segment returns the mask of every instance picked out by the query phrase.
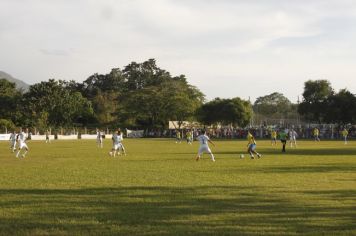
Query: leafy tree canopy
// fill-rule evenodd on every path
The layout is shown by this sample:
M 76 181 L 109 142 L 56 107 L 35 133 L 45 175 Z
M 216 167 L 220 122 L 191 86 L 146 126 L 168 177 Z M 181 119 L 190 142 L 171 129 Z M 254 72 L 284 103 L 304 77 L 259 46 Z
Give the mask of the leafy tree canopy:
M 320 80 L 312 81 L 310 80 L 305 83 L 303 95 L 303 100 L 299 106 L 298 111 L 306 120 L 319 122 L 320 123 L 324 121 L 326 117 L 325 112 L 327 108 L 327 102 L 328 98 L 334 94 L 333 90 L 329 81 L 325 80 Z
M 347 90 L 343 89 L 338 92 L 338 93 L 330 95 L 327 100 L 327 108 L 325 111 L 325 121 L 331 123 L 335 123 L 343 125 L 350 123 L 355 123 L 356 121 L 356 96 Z
M 24 96 L 25 110 L 24 112 L 28 119 L 30 126 L 36 126 L 38 123 L 54 127 L 65 126 L 71 126 L 79 120 L 88 119 L 93 113 L 91 103 L 79 92 L 71 91 L 67 86 L 69 83 L 61 80 L 57 81 L 51 78 L 49 81 L 36 84 L 30 86 L 29 90 Z
M 251 119 L 252 115 L 252 108 L 250 102 L 241 99 L 237 97 L 232 99 L 223 99 L 217 98 L 201 106 L 197 112 L 197 116 L 199 121 L 204 124 L 211 125 L 220 123 L 220 124 L 236 126 L 244 127 L 248 125 Z
M 22 95 L 20 91 L 16 89 L 16 87 L 15 83 L 13 83 L 5 79 L 0 79 L 0 118 L 11 120 L 13 122 L 17 121 L 19 117 L 18 108 L 19 102 L 21 98 Z
M 275 92 L 275 93 L 257 98 L 253 106 L 254 111 L 263 115 L 272 116 L 279 116 L 287 113 L 291 111 L 292 107 L 292 104 L 289 99 L 284 96 L 283 94 Z

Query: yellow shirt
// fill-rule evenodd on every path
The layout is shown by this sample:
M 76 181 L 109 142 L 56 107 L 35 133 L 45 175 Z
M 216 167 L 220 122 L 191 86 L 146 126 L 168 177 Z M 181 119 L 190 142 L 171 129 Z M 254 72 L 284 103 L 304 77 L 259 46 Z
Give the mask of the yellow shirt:
M 342 134 L 345 138 L 348 134 L 348 132 L 345 128 L 342 132 Z
M 315 136 L 318 135 L 319 135 L 319 130 L 315 128 L 313 132 Z
M 272 131 L 271 134 L 272 139 L 273 138 L 277 138 L 277 132 L 276 131 Z
M 250 144 L 254 143 L 254 139 L 253 135 L 249 132 L 247 136 L 248 145 L 249 144 Z

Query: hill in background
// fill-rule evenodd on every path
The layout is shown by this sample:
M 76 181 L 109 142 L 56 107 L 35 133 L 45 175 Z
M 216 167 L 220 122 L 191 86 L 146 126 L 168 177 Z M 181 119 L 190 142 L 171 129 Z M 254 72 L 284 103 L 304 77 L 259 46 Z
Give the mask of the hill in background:
M 9 74 L 5 72 L 1 71 L 0 72 L 0 79 L 6 79 L 11 82 L 15 83 L 17 88 L 20 89 L 24 89 L 22 90 L 26 91 L 28 90 L 30 85 L 29 85 L 26 83 L 20 80 L 13 77 Z

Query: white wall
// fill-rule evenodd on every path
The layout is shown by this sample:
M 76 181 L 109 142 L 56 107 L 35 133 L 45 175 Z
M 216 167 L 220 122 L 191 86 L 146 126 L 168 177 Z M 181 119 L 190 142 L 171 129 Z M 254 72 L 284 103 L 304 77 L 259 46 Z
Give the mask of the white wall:
M 82 134 L 81 137 L 81 139 L 94 139 L 94 141 L 97 137 L 97 135 Z
M 77 140 L 79 136 L 75 135 L 58 135 L 58 140 Z M 44 135 L 31 135 L 31 140 L 38 141 L 44 141 L 46 140 L 46 136 Z M 95 135 L 89 135 L 83 134 L 82 136 L 81 134 L 81 139 L 90 140 L 95 140 L 97 136 Z M 0 141 L 9 141 L 10 135 L 11 134 L 0 134 Z M 111 139 L 113 135 L 109 134 L 107 135 L 105 135 L 105 139 Z M 54 140 L 54 135 L 49 135 L 50 140 Z
M 46 140 L 46 136 L 44 135 L 31 135 L 31 140 L 37 140 L 35 141 L 40 140 L 46 141 L 44 140 Z M 54 140 L 54 135 L 49 135 L 50 140 Z
M 92 139 L 93 140 L 94 138 L 94 141 L 97 137 L 97 135 L 93 135 L 83 134 L 81 135 L 81 139 Z M 110 133 L 109 135 L 105 135 L 105 139 L 111 139 L 112 137 L 112 136 Z
M 78 136 L 76 135 L 58 135 L 58 140 L 77 140 L 78 138 Z
M 0 134 L 0 141 L 8 141 L 10 137 L 10 134 Z

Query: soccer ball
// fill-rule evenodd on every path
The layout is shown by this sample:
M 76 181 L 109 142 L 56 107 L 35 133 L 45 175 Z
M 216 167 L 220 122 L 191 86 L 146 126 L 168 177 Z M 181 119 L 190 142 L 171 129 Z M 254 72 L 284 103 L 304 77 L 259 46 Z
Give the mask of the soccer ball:
M 240 154 L 240 157 L 241 159 L 244 158 L 244 154 Z

